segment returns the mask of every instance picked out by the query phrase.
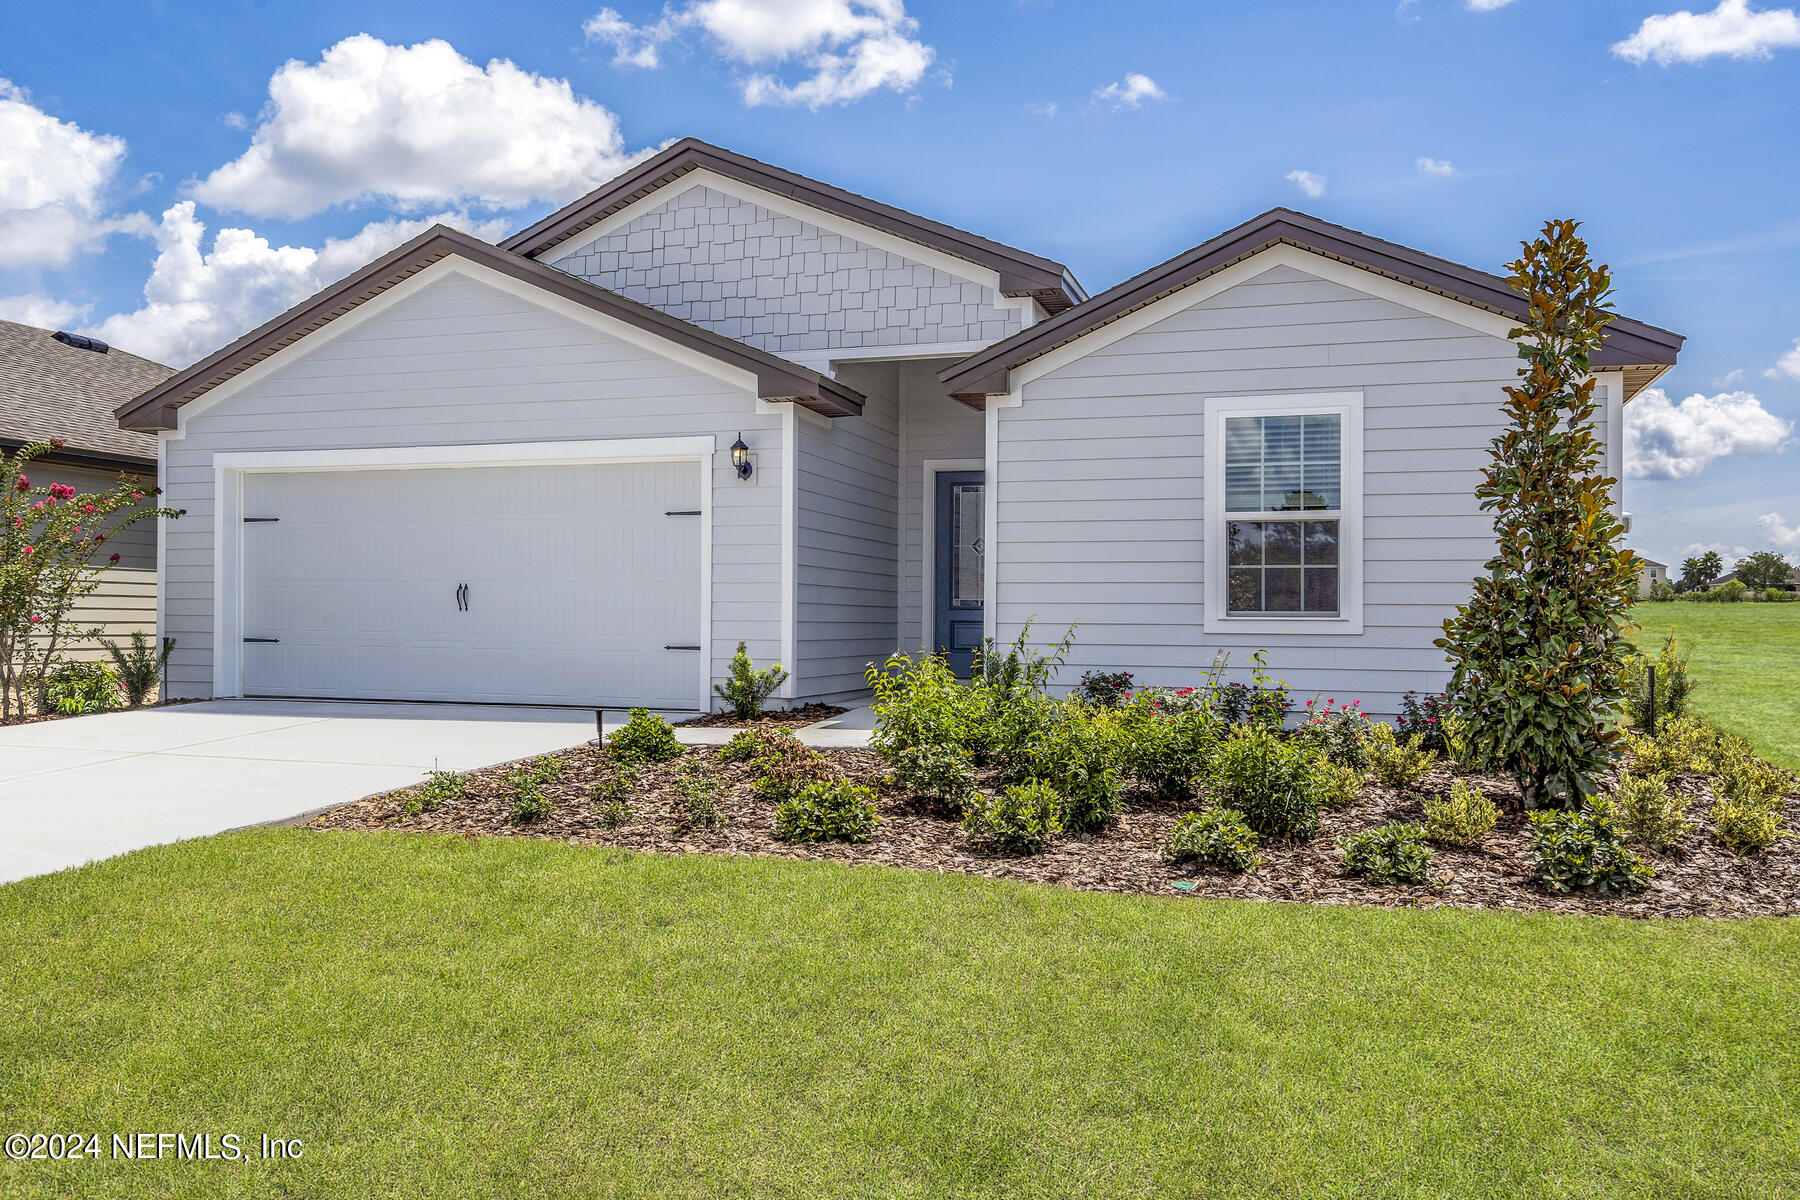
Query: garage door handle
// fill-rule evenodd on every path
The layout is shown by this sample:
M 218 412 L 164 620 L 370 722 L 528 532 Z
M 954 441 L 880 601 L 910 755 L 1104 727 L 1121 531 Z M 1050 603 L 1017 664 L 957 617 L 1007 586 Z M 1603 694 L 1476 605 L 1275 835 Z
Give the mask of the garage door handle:
M 244 637 L 242 642 L 257 644 L 274 644 L 279 642 L 279 638 L 267 637 Z
M 667 510 L 664 515 L 673 517 L 682 516 L 702 516 L 701 510 Z
M 683 645 L 672 644 L 666 645 L 663 649 L 673 651 L 697 651 L 701 650 L 701 646 L 697 645 Z
M 468 598 L 468 585 L 465 583 L 458 585 L 455 593 L 457 606 L 459 611 L 469 611 Z

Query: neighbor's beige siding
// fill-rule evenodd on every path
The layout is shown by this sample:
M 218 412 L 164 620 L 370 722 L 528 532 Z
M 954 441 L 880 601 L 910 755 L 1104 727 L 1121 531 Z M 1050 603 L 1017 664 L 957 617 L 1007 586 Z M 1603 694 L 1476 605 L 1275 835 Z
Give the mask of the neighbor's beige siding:
M 155 636 L 156 618 L 156 537 L 154 520 L 144 520 L 118 533 L 103 558 L 116 551 L 121 556 L 119 564 L 102 569 L 96 590 L 75 602 L 70 623 L 76 629 L 99 629 L 101 637 L 123 643 L 135 629 Z M 46 464 L 29 472 L 34 484 L 64 483 L 83 494 L 109 491 L 118 480 L 119 472 L 81 466 Z M 68 657 L 78 659 L 104 658 L 106 652 L 97 640 L 85 639 L 70 644 Z M 146 484 L 154 484 L 154 468 L 145 468 L 141 476 Z

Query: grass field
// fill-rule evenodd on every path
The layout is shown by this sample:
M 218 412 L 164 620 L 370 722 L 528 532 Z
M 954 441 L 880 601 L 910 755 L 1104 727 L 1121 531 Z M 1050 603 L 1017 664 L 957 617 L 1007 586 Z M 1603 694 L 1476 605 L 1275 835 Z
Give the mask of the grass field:
M 1765 1197 L 1800 1194 L 1800 922 L 1667 922 L 1129 898 L 923 873 L 758 859 L 641 856 L 547 842 L 281 830 L 187 842 L 0 889 L 0 1112 L 6 1131 L 205 1132 L 301 1139 L 304 1157 L 289 1162 L 0 1162 L 0 1194 L 31 1196 L 1315 1197 L 1574 1196 Z
M 1643 627 L 1636 642 L 1653 653 L 1661 648 L 1664 636 L 1673 628 L 1690 654 L 1690 676 L 1700 684 L 1691 701 L 1694 711 L 1720 727 L 1744 736 L 1767 758 L 1788 768 L 1800 769 L 1800 603 L 1665 603 L 1639 603 L 1631 617 Z

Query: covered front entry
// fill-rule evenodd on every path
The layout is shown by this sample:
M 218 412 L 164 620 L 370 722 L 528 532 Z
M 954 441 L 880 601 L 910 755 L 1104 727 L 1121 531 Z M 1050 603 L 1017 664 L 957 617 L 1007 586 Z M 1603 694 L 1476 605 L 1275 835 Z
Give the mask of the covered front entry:
M 953 670 L 964 678 L 972 672 L 975 653 L 981 644 L 984 629 L 985 479 L 983 471 L 958 470 L 936 472 L 933 527 L 935 540 L 934 587 L 934 648 L 945 654 Z
M 704 685 L 702 465 L 690 460 L 378 469 L 247 472 L 242 493 L 242 690 L 244 695 L 692 708 Z

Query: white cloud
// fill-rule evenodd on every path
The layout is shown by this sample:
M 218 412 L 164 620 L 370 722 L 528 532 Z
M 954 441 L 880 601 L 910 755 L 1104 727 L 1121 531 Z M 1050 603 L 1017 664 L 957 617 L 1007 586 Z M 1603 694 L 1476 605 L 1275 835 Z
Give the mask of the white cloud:
M 1093 97 L 1098 101 L 1109 105 L 1116 111 L 1139 109 L 1146 100 L 1166 101 L 1169 97 L 1149 76 L 1133 72 L 1126 75 L 1123 80 L 1114 82 L 1096 90 Z
M 438 222 L 454 225 L 485 239 L 496 239 L 508 231 L 509 221 L 474 221 L 462 214 L 444 213 L 418 219 L 390 219 L 372 223 L 347 238 L 329 239 L 319 248 L 273 245 L 250 229 L 226 227 L 215 232 L 210 250 L 202 250 L 207 227 L 196 217 L 194 201 L 183 201 L 164 211 L 156 235 L 158 254 L 144 288 L 144 304 L 135 311 L 112 315 L 91 329 L 96 335 L 131 352 L 175 366 L 190 364 Z
M 1785 353 L 1768 369 L 1764 373 L 1765 377 L 1773 379 L 1782 378 L 1800 379 L 1800 338 L 1796 338 L 1793 347 Z
M 1511 4 L 1515 0 L 1467 0 L 1467 8 L 1471 11 L 1484 12 L 1498 10 Z
M 1786 549 L 1800 549 L 1800 518 L 1790 524 L 1782 518 L 1781 514 L 1772 512 L 1758 517 L 1758 523 L 1776 546 Z
M 604 107 L 574 93 L 567 81 L 532 74 L 501 58 L 479 67 L 441 39 L 400 47 L 360 33 L 324 51 L 318 64 L 289 60 L 270 78 L 269 99 L 245 153 L 194 185 L 193 196 L 213 206 L 259 215 L 300 218 L 339 204 L 373 200 L 407 211 L 466 203 L 505 209 L 537 200 L 568 201 L 631 164 L 616 117 Z
M 1305 170 L 1293 170 L 1283 177 L 1295 183 L 1306 196 L 1316 198 L 1324 194 L 1326 186 L 1326 176 Z
M 1734 368 L 1715 380 L 1715 386 L 1723 388 L 1735 383 L 1744 378 L 1745 372 L 1743 368 Z
M 105 196 L 115 180 L 128 148 L 119 137 L 91 133 L 33 107 L 27 91 L 0 77 L 0 266 L 62 266 L 113 232 L 147 233 L 150 225 L 143 213 L 116 215 L 106 213 Z
M 1730 455 L 1759 456 L 1783 450 L 1793 431 L 1793 423 L 1765 410 L 1755 395 L 1741 390 L 1708 396 L 1696 393 L 1676 404 L 1659 388 L 1649 388 L 1626 407 L 1626 474 L 1628 478 L 1681 479 L 1696 475 L 1715 459 Z
M 1652 61 L 1664 66 L 1679 62 L 1696 62 L 1722 55 L 1739 59 L 1767 59 L 1776 49 L 1800 47 L 1800 18 L 1791 8 L 1752 10 L 1746 0 L 1723 0 L 1713 11 L 1699 14 L 1687 10 L 1646 18 L 1634 35 L 1611 46 L 1612 54 L 1638 64 Z
M 1416 160 L 1416 169 L 1423 174 L 1438 176 L 1449 176 L 1454 174 L 1455 168 L 1451 161 L 1435 159 L 1428 157 L 1421 157 Z
M 1035 115 L 1046 117 L 1055 117 L 1059 110 L 1059 105 L 1054 102 L 1028 104 L 1028 110 Z
M 918 22 L 906 14 L 904 0 L 687 0 L 683 4 L 666 6 L 656 21 L 636 25 L 611 8 L 604 8 L 582 25 L 587 40 L 612 46 L 614 64 L 653 69 L 661 65 L 663 48 L 692 32 L 704 37 L 723 58 L 753 70 L 738 81 L 741 98 L 748 105 L 804 106 L 814 109 L 856 101 L 881 89 L 910 93 L 937 56 L 934 48 L 917 39 Z M 792 84 L 769 70 L 792 62 L 811 74 Z
M 55 299 L 40 292 L 0 298 L 0 319 L 48 329 L 65 329 L 85 319 L 93 307 L 92 303 L 80 304 Z

